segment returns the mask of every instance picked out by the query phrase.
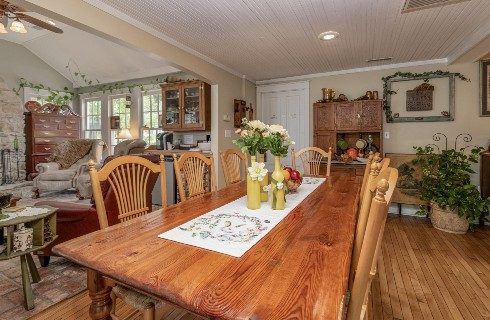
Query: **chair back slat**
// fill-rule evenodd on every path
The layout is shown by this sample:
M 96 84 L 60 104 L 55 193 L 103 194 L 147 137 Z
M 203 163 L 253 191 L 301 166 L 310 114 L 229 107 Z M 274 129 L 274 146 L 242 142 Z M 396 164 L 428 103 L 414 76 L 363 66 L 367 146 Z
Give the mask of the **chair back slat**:
M 245 176 L 247 164 L 247 160 L 245 155 L 239 151 L 234 149 L 228 149 L 220 153 L 221 164 L 223 169 L 224 178 L 227 186 L 241 181 L 245 179 Z
M 307 147 L 303 148 L 296 152 L 292 148 L 292 163 L 293 169 L 296 169 L 296 160 L 300 159 L 303 165 L 304 174 L 317 176 L 320 175 L 320 167 L 323 159 L 327 159 L 327 169 L 326 176 L 330 176 L 330 170 L 332 154 L 332 148 L 330 147 L 328 152 L 327 152 L 320 148 L 314 147 Z
M 212 157 L 207 157 L 200 153 L 196 152 L 186 152 L 179 157 L 175 154 L 173 155 L 174 159 L 174 165 L 179 192 L 180 200 L 184 201 L 190 198 L 196 197 L 210 191 L 215 191 L 217 187 L 215 173 L 214 162 Z
M 101 183 L 107 181 L 115 196 L 118 209 L 118 221 L 123 222 L 144 215 L 151 211 L 151 203 L 147 203 L 149 188 L 149 178 L 152 173 L 160 175 L 161 187 L 162 206 L 166 207 L 167 202 L 166 187 L 166 176 L 163 156 L 160 156 L 159 164 L 155 164 L 148 160 L 137 156 L 120 156 L 108 162 L 101 170 L 97 172 L 94 161 L 89 162 L 89 171 L 91 179 L 95 203 L 101 228 L 106 228 L 108 224 L 105 205 L 102 194 Z
M 374 158 L 374 153 L 371 151 L 370 151 L 367 159 L 368 159 L 366 164 L 360 191 L 360 201 L 359 205 L 361 205 L 362 201 L 362 196 L 364 192 L 368 178 L 369 174 L 370 174 L 371 166 L 372 163 Z

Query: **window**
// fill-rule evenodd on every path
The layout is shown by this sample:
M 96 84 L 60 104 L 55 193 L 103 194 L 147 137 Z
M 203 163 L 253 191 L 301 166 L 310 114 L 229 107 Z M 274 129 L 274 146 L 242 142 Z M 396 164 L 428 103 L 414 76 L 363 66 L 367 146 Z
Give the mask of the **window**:
M 126 106 L 126 96 L 116 96 L 110 98 L 111 112 L 111 116 L 120 116 L 120 129 L 111 129 L 110 140 L 110 149 L 112 154 L 114 146 L 125 139 L 118 139 L 117 137 L 119 133 L 122 129 L 130 129 L 130 113 L 131 109 Z
M 83 115 L 84 115 L 84 124 L 85 130 L 84 134 L 86 139 L 102 139 L 101 121 L 102 113 L 102 105 L 101 100 L 97 98 L 98 99 L 85 99 L 85 107 Z
M 157 141 L 156 136 L 159 131 L 161 131 L 160 127 L 161 125 L 159 119 L 162 113 L 162 97 L 161 92 L 150 92 L 142 95 L 142 129 L 141 135 L 143 140 L 147 142 L 148 145 L 156 145 Z

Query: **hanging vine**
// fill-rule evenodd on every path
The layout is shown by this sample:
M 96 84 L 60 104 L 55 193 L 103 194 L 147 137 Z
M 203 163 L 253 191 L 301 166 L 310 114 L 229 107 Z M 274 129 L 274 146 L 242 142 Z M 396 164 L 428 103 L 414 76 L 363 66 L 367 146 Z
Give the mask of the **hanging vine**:
M 30 82 L 23 78 L 20 78 L 18 87 L 12 89 L 15 94 L 20 95 L 20 92 L 25 86 L 36 90 L 39 94 L 40 90 L 45 90 L 49 92 L 49 96 L 45 100 L 56 105 L 60 106 L 64 105 L 73 100 L 76 92 L 70 91 L 68 87 L 65 87 L 61 90 L 54 89 L 48 86 L 46 86 L 40 83 L 36 83 Z
M 430 76 L 438 76 L 443 77 L 453 75 L 464 81 L 470 82 L 470 79 L 465 77 L 460 73 L 453 73 L 446 71 L 438 70 L 436 71 L 429 71 L 421 73 L 401 72 L 397 72 L 391 75 L 382 78 L 383 84 L 383 108 L 385 112 L 387 122 L 392 122 L 394 119 L 391 108 L 390 104 L 388 102 L 388 97 L 393 94 L 397 94 L 397 92 L 389 89 L 389 80 L 396 78 L 425 78 L 423 82 L 428 82 Z

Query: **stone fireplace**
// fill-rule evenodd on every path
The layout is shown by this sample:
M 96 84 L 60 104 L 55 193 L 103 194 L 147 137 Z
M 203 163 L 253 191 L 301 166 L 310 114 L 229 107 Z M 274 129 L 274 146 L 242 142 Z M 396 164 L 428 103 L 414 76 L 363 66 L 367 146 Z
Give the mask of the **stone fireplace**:
M 13 91 L 9 89 L 6 83 L 0 77 L 0 168 L 0 184 L 5 185 L 14 184 L 25 181 L 26 174 L 25 165 L 25 155 L 26 145 L 24 131 L 24 110 L 22 101 Z M 18 152 L 15 150 L 18 145 Z

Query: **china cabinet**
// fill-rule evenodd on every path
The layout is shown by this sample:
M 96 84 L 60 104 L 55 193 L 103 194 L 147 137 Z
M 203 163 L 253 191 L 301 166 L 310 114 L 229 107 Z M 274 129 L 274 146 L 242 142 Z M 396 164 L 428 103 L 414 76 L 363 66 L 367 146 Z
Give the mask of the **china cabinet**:
M 211 117 L 210 108 L 210 85 L 203 81 L 190 81 L 166 84 L 161 85 L 162 90 L 163 108 L 162 126 L 164 130 L 179 131 L 203 131 L 210 130 Z

